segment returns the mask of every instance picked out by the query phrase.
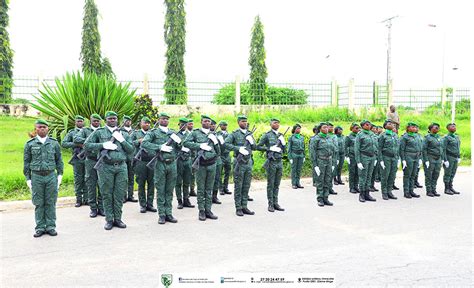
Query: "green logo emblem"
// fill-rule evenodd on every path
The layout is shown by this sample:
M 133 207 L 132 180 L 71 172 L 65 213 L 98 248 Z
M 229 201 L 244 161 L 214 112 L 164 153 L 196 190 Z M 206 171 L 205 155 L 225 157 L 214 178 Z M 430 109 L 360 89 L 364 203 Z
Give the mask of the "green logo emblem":
M 173 280 L 172 274 L 162 274 L 161 277 L 161 283 L 167 288 L 172 284 L 172 280 Z

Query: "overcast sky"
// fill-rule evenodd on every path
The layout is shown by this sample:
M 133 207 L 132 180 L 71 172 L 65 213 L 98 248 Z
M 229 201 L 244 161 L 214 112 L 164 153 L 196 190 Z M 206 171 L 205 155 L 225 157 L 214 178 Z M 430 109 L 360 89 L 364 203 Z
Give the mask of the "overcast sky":
M 393 20 L 392 35 L 392 77 L 395 85 L 402 87 L 440 87 L 442 80 L 443 46 L 445 42 L 445 82 L 456 86 L 471 87 L 473 71 L 472 67 L 474 46 L 472 38 L 474 23 L 469 1 L 368 1 L 354 0 L 310 1 L 294 0 L 290 1 L 262 0 L 187 0 L 186 4 L 187 28 L 185 64 L 188 81 L 232 81 L 238 75 L 247 80 L 249 74 L 248 57 L 251 29 L 255 15 L 260 15 L 264 26 L 267 56 L 268 82 L 325 82 L 333 78 L 342 84 L 352 78 L 358 83 L 384 82 L 386 77 L 386 63 L 387 29 L 381 21 L 392 16 L 400 16 Z M 10 34 L 12 48 L 15 52 L 14 75 L 32 75 L 57 76 L 80 69 L 81 64 L 79 60 L 84 0 L 10 0 Z M 159 80 L 164 79 L 165 48 L 163 36 L 164 1 L 140 0 L 96 0 L 100 14 L 99 27 L 102 39 L 102 54 L 110 59 L 114 71 L 119 79 L 142 79 L 145 72 L 151 78 Z M 460 68 L 454 72 L 453 67 Z

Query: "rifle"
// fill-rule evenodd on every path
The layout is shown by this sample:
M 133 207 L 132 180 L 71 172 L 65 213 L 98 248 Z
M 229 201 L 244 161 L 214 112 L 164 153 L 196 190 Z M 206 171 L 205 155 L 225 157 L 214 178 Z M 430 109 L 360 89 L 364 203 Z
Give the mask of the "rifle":
M 204 150 L 200 149 L 198 152 L 197 156 L 193 162 L 192 165 L 192 169 L 196 170 L 199 169 L 200 165 L 200 161 L 204 156 Z M 217 130 L 221 127 L 219 126 L 213 131 L 209 133 L 216 135 Z M 214 145 L 214 144 L 211 139 L 208 139 L 208 142 L 206 143 L 210 144 Z
M 108 160 L 110 160 L 109 150 L 105 149 L 103 149 L 100 151 L 100 155 L 98 160 L 94 166 L 93 168 L 97 170 L 99 170 L 102 166 L 105 158 Z M 124 124 L 120 125 L 122 126 L 116 128 L 112 133 L 118 131 L 122 128 Z M 112 136 L 110 140 L 110 142 L 114 143 L 116 139 Z
M 275 155 L 274 156 L 275 152 L 273 151 L 267 151 L 267 158 L 263 165 L 261 166 L 266 170 L 268 170 L 269 166 L 270 160 L 276 160 Z M 279 138 L 275 146 L 281 147 L 279 148 L 283 149 L 282 144 Z M 285 132 L 286 133 L 282 134 L 283 138 L 285 136 L 290 128 L 291 127 L 288 127 Z
M 83 160 L 84 158 L 84 150 L 80 147 L 74 147 L 73 151 L 73 155 L 71 159 L 69 160 L 68 164 L 69 164 L 73 165 L 75 159 L 76 160 Z
M 142 147 L 140 142 L 140 146 L 139 150 L 136 154 L 132 160 L 132 167 L 137 163 L 135 162 L 142 161 L 143 153 L 147 154 L 146 150 Z M 151 130 L 150 128 L 150 132 L 153 128 L 154 130 L 157 124 L 158 126 L 158 122 L 157 121 Z
M 250 142 L 247 140 L 247 136 L 251 135 L 255 132 L 256 128 L 255 124 L 252 129 L 252 130 L 247 131 L 247 132 L 244 137 L 245 140 L 244 147 L 251 152 L 251 147 L 249 147 Z M 243 160 L 244 155 L 240 153 L 239 153 L 235 159 L 236 159 L 235 170 L 239 170 L 238 169 Z
M 155 166 L 158 159 L 161 161 L 164 161 L 164 159 L 160 150 L 158 150 L 157 152 L 156 150 L 156 155 L 148 162 L 146 166 L 150 169 L 153 170 Z M 165 145 L 169 146 L 174 140 L 170 137 L 164 145 Z M 183 131 L 183 130 L 187 125 L 188 124 L 184 124 L 180 126 L 180 128 L 179 132 Z M 175 134 L 177 133 L 169 133 L 170 136 L 174 134 L 178 137 L 180 137 Z

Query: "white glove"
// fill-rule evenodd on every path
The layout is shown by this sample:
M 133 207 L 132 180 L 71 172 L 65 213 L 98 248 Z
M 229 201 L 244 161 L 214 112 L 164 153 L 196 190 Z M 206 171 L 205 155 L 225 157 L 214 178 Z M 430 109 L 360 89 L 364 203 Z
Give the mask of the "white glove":
M 248 155 L 249 155 L 249 151 L 244 147 L 243 146 L 239 148 L 239 153 L 245 156 Z
M 303 164 L 305 162 L 305 158 L 303 158 Z
M 165 144 L 161 145 L 161 146 L 160 150 L 164 152 L 168 152 L 168 153 L 172 151 L 173 149 L 174 148 Z
M 318 177 L 320 174 L 320 168 L 317 166 L 314 168 L 317 175 Z
M 405 160 L 403 160 L 402 163 L 402 170 L 404 170 L 407 166 L 407 164 Z
M 183 146 L 181 149 L 183 152 L 189 153 L 190 151 L 190 149 L 188 148 Z
M 180 144 L 182 140 L 181 139 L 178 135 L 174 134 L 173 133 L 170 137 L 172 140 L 178 144 Z
M 399 158 L 397 162 L 397 167 L 399 167 L 401 163 L 401 161 Z
M 335 166 L 332 166 L 332 171 L 334 171 Z
M 200 149 L 207 151 L 211 151 L 213 149 L 206 143 L 201 143 L 200 145 Z
M 221 145 L 223 145 L 225 141 L 222 135 L 218 135 L 220 136 L 217 136 L 217 138 L 219 141 Z
M 26 183 L 29 189 L 32 190 L 32 181 L 31 180 L 27 180 Z
M 270 147 L 270 151 L 277 152 L 277 153 L 281 153 L 282 149 L 279 147 L 275 145 L 274 145 Z
M 350 163 L 350 159 L 351 158 L 347 157 L 344 159 L 346 160 L 349 165 Z
M 107 150 L 115 150 L 119 147 L 118 146 L 110 141 L 105 142 L 103 144 L 103 148 Z
M 255 141 L 254 143 L 254 137 L 253 139 L 252 135 L 247 135 L 245 139 L 252 145 L 254 145 Z
M 430 164 L 430 162 L 428 161 L 425 162 L 426 168 L 429 168 Z
M 125 142 L 125 139 L 122 134 L 122 133 L 118 131 L 114 131 L 112 136 L 119 142 L 122 143 L 124 140 Z
M 449 161 L 445 161 L 444 164 L 445 167 L 448 168 L 449 168 Z
M 289 159 L 290 164 L 293 164 L 293 159 Z
M 419 163 L 418 168 L 421 168 L 422 164 L 422 159 L 419 159 L 418 163 L 418 165 Z
M 339 160 L 337 160 L 336 164 L 339 165 Z
M 279 139 L 281 143 L 284 147 L 285 143 L 285 140 L 283 135 L 281 135 L 278 137 L 278 141 Z
M 461 158 L 458 158 L 457 161 L 458 165 L 461 161 Z
M 210 139 L 214 144 L 214 145 L 218 144 L 218 141 L 216 136 L 214 135 L 216 134 L 211 133 L 208 135 L 208 139 Z
M 374 166 L 378 165 L 377 164 L 377 160 L 374 161 Z
M 58 175 L 57 178 L 57 188 L 58 190 L 62 182 L 62 179 L 63 175 Z
M 362 163 L 357 163 L 357 166 L 359 170 L 363 170 L 364 168 Z
M 385 166 L 384 161 L 381 161 L 380 164 L 381 168 L 384 169 L 385 169 Z

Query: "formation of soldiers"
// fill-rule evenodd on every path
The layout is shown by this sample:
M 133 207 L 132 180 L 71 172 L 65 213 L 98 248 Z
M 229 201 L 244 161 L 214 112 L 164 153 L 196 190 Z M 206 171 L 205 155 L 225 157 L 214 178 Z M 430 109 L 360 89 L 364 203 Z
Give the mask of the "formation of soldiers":
M 266 160 L 263 166 L 266 172 L 268 212 L 285 211 L 278 198 L 283 168 L 283 155 L 287 153 L 291 168 L 291 184 L 293 189 L 303 188 L 300 181 L 301 173 L 305 160 L 305 138 L 301 133 L 301 125 L 295 124 L 286 144 L 286 132 L 279 133 L 280 121 L 276 118 L 270 119 L 270 130 L 262 135 L 257 143 L 253 135 L 255 128 L 250 130 L 247 117 L 243 114 L 237 117 L 238 128 L 231 133 L 227 131 L 228 122 L 222 121 L 218 123 L 206 115 L 201 115 L 201 128 L 194 129 L 193 119 L 180 118 L 176 131 L 168 126 L 170 117 L 167 113 L 160 113 L 158 121 L 152 128 L 149 117 L 142 118 L 137 129 L 133 129 L 131 118 L 124 115 L 120 127 L 117 113 L 110 111 L 105 114 L 105 127 L 100 126 L 101 116 L 97 114 L 90 115 L 90 127 L 84 127 L 84 117 L 75 116 L 75 128 L 68 133 L 62 142 L 62 147 L 72 149 L 73 155 L 69 163 L 73 166 L 76 207 L 89 204 L 91 217 L 104 216 L 106 223 L 103 229 L 126 228 L 126 224 L 122 221 L 122 207 L 124 202 L 139 202 L 139 213 L 158 212 L 158 224 L 178 223 L 172 212 L 173 193 L 177 197 L 177 209 L 194 208 L 189 196 L 197 196 L 198 217 L 200 221 L 219 219 L 212 211 L 212 204 L 221 204 L 218 195 L 233 194 L 228 190 L 230 174 L 233 172 L 235 212 L 237 216 L 254 215 L 248 206 L 254 161 L 252 155 L 253 151 L 265 151 Z M 332 185 L 345 185 L 340 176 L 345 161 L 349 164 L 349 193 L 358 194 L 360 202 L 377 201 L 369 193 L 376 191 L 375 182 L 380 182 L 383 200 L 398 199 L 391 191 L 399 189 L 395 186 L 395 176 L 401 164 L 403 171 L 403 194 L 405 198 L 421 197 L 413 190 L 420 186 L 417 179 L 420 168 L 424 166 L 426 195 L 430 197 L 441 196 L 436 191 L 440 170 L 444 166 L 444 193 L 449 195 L 460 194 L 453 187 L 453 181 L 460 159 L 460 142 L 454 122 L 445 126 L 449 133 L 442 138 L 438 134 L 441 125 L 433 122 L 428 128 L 428 134 L 423 138 L 418 132 L 418 125 L 410 121 L 406 127 L 406 133 L 399 137 L 396 123 L 387 119 L 382 126 L 377 126 L 366 120 L 359 123 L 352 123 L 349 135 L 343 137 L 343 129 L 328 122 L 322 122 L 313 128 L 314 135 L 309 141 L 309 152 L 318 207 L 333 206 L 328 195 L 336 195 Z M 55 237 L 55 206 L 63 172 L 63 164 L 59 142 L 48 136 L 49 123 L 40 119 L 35 122 L 36 137 L 26 143 L 24 151 L 24 174 L 32 194 L 36 220 L 35 237 L 39 237 L 46 233 Z M 138 183 L 138 200 L 134 199 L 133 193 L 134 181 Z M 153 207 L 156 189 L 157 208 Z M 193 188 L 196 181 L 196 194 Z

